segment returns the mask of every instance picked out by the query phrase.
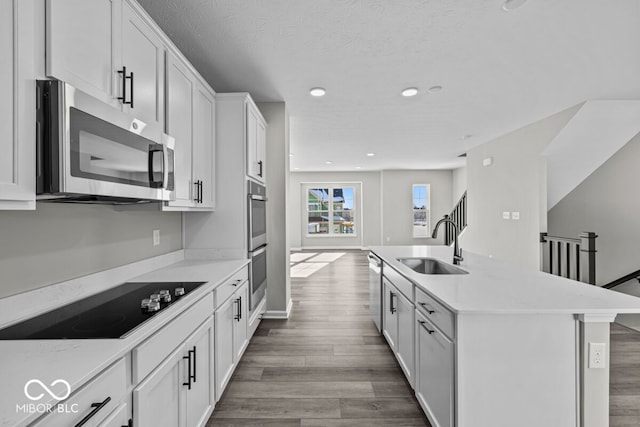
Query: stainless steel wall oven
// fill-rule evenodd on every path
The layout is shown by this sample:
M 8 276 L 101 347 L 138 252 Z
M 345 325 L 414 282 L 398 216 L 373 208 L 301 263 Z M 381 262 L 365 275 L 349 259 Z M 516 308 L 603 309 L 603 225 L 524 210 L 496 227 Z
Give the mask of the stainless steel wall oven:
M 267 253 L 266 218 L 266 189 L 264 186 L 252 181 L 248 181 L 248 240 L 249 258 L 251 259 L 250 278 L 251 293 L 250 298 L 250 310 L 253 310 L 260 302 L 263 298 L 266 292 L 267 280 Z

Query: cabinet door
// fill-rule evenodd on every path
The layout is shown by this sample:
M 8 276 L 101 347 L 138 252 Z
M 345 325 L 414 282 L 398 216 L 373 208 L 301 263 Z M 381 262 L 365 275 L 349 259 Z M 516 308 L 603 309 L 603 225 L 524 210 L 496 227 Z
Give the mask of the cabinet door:
M 396 352 L 396 356 L 401 366 L 410 385 L 414 387 L 414 306 L 408 299 L 398 292 L 396 299 L 397 315 L 397 326 L 398 330 L 397 335 Z
M 186 353 L 184 344 L 175 351 L 161 364 L 133 391 L 134 426 L 175 427 L 183 425 L 182 419 L 184 411 L 184 406 L 182 389 L 187 387 L 183 385 L 187 378 L 187 363 L 183 357 Z
M 186 395 L 186 426 L 192 427 L 203 426 L 206 424 L 210 411 L 215 401 L 214 396 L 214 384 L 213 369 L 214 365 L 213 340 L 213 319 L 209 318 L 186 342 L 186 350 L 191 361 L 190 360 L 193 377 L 191 383 L 191 389 L 188 389 Z
M 259 120 L 257 125 L 257 150 L 258 168 L 258 172 L 259 180 L 264 183 L 266 179 L 266 128 L 264 123 Z
M 66 82 L 80 90 L 116 107 L 122 108 L 116 94 L 122 82 L 116 71 L 120 69 L 121 45 L 120 41 L 122 14 L 122 0 L 46 0 L 46 75 Z
M 258 180 L 262 180 L 259 175 L 258 142 L 258 131 L 257 133 L 259 119 L 252 105 L 248 101 L 246 104 L 246 120 L 247 118 L 246 127 L 247 161 L 247 175 Z
M 126 403 L 122 403 L 119 407 L 112 412 L 104 421 L 99 424 L 99 427 L 123 427 L 128 426 L 130 418 L 128 408 Z
M 443 335 L 420 313 L 416 312 L 416 340 L 417 350 L 416 395 L 421 405 L 434 425 L 441 427 L 452 427 L 454 423 L 454 344 Z
M 397 336 L 398 326 L 397 303 L 397 298 L 398 292 L 383 276 L 383 334 L 394 353 L 397 351 Z
M 215 353 L 215 367 L 216 397 L 219 400 L 233 372 L 234 366 L 234 356 L 233 333 L 235 319 L 234 318 L 236 303 L 233 295 L 216 310 L 214 319 L 215 329 L 215 345 L 214 349 Z
M 132 79 L 127 79 L 125 85 L 127 100 L 133 102 L 133 107 L 130 103 L 125 105 L 124 110 L 146 123 L 155 123 L 163 128 L 164 120 L 164 46 L 156 33 L 138 14 L 127 1 L 123 7 L 122 34 L 122 65 L 126 68 L 127 76 L 132 75 Z
M 169 206 L 188 207 L 194 206 L 192 195 L 193 191 L 192 178 L 192 132 L 194 77 L 184 64 L 170 52 L 167 52 L 167 79 L 166 102 L 167 107 L 166 118 L 166 132 L 175 138 L 175 188 L 176 200 L 169 203 Z
M 233 333 L 234 353 L 234 362 L 238 363 L 248 344 L 248 312 L 249 298 L 248 281 L 236 291 L 234 295 L 235 303 L 235 309 Z
M 214 155 L 215 151 L 215 101 L 212 93 L 201 84 L 197 84 L 194 97 L 193 148 L 193 172 L 192 176 L 195 183 L 195 190 L 201 193 L 198 201 L 196 207 L 213 209 L 215 197 L 214 167 L 215 163 Z
M 0 161 L 0 209 L 35 209 L 35 112 L 36 108 L 35 104 L 34 31 L 34 0 L 5 0 L 0 3 L 0 53 L 3 59 L 0 63 L 0 79 L 3 95 L 0 99 Z

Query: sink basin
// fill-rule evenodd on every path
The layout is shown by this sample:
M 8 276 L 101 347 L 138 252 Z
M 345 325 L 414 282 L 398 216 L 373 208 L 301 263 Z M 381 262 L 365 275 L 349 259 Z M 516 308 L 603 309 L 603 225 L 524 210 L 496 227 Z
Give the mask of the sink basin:
M 432 258 L 398 258 L 397 260 L 418 273 L 423 274 L 445 275 L 468 274 L 468 272 L 452 265 L 440 261 Z

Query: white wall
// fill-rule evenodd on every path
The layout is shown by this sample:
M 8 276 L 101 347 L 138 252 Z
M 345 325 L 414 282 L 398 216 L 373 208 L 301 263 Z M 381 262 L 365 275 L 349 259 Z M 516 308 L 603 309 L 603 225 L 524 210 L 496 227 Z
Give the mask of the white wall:
M 0 211 L 0 298 L 115 267 L 182 249 L 182 229 L 181 212 L 119 211 L 110 206 L 38 202 L 36 211 Z M 160 230 L 160 246 L 153 246 L 152 232 L 155 228 Z
M 288 220 L 291 248 L 310 247 L 345 247 L 357 245 L 364 247 L 377 245 L 434 244 L 434 239 L 412 237 L 412 184 L 431 184 L 431 219 L 433 223 L 446 213 L 450 212 L 453 206 L 452 197 L 452 174 L 451 170 L 435 171 L 389 170 L 370 172 L 292 172 L 290 183 L 291 201 Z M 305 238 L 303 218 L 304 209 L 304 201 L 301 195 L 301 184 L 313 182 L 354 182 L 361 183 L 362 195 L 362 239 L 339 238 Z
M 461 239 L 461 245 L 470 251 L 508 261 L 523 266 L 539 270 L 539 232 L 546 231 L 546 177 L 545 160 L 540 154 L 573 116 L 580 106 L 578 105 L 505 135 L 487 143 L 467 151 L 468 213 L 468 228 Z M 520 213 L 520 220 L 504 220 L 502 216 L 504 211 Z M 483 159 L 492 158 L 493 163 L 489 166 L 483 166 Z
M 467 189 L 467 167 L 465 166 L 453 170 L 452 173 L 453 185 L 453 203 L 457 203 L 457 202 L 461 197 Z
M 257 105 L 268 124 L 266 138 L 266 155 L 267 207 L 266 211 L 268 244 L 267 257 L 267 311 L 285 312 L 290 298 L 289 240 L 287 234 L 287 225 L 289 196 L 289 117 L 284 102 L 265 102 Z
M 637 163 L 640 158 L 640 134 L 636 136 L 551 209 L 548 214 L 548 234 L 569 237 L 577 236 L 581 231 L 592 231 L 597 233 L 596 246 L 596 283 L 600 285 L 608 283 L 634 271 L 640 269 L 640 222 L 639 218 L 640 204 L 637 188 L 640 181 L 640 168 Z
M 383 226 L 382 234 L 385 245 L 410 245 L 441 244 L 444 232 L 439 233 L 438 241 L 428 238 L 413 238 L 413 184 L 430 184 L 431 194 L 430 198 L 431 206 L 430 219 L 432 227 L 442 216 L 450 213 L 453 207 L 452 191 L 453 181 L 453 175 L 451 170 L 384 170 L 382 174 Z

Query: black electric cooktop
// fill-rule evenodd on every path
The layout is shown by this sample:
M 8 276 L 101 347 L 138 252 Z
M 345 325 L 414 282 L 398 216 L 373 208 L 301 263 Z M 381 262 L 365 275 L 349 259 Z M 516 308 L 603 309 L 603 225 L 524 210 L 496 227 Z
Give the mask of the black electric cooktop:
M 175 303 L 205 282 L 129 282 L 72 303 L 0 330 L 0 340 L 72 339 L 91 339 L 120 338 L 158 313 Z M 156 298 L 161 293 L 171 295 L 170 301 L 165 303 L 166 297 L 159 299 L 155 305 L 155 312 L 141 306 L 141 302 L 155 294 Z

